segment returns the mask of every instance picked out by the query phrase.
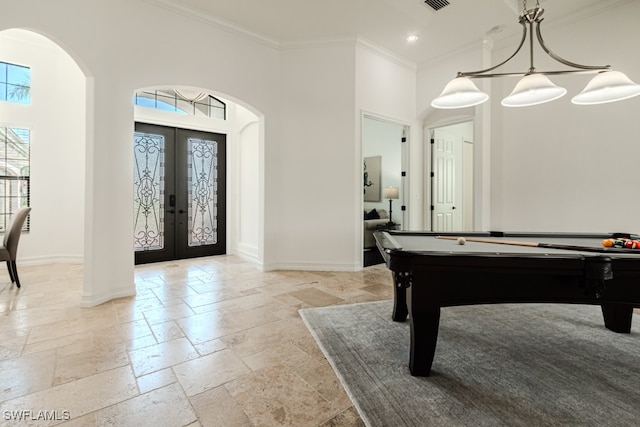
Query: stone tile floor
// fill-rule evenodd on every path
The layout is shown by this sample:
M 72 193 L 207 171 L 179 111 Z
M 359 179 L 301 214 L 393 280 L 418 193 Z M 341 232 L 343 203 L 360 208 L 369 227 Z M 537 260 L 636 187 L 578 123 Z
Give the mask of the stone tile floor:
M 114 300 L 93 308 L 81 308 L 79 304 L 82 288 L 83 266 L 62 264 L 18 267 L 23 287 L 19 290 L 0 274 L 0 425 L 135 426 L 362 426 L 362 422 L 331 368 L 298 314 L 300 308 L 392 299 L 393 288 L 390 274 L 383 265 L 368 267 L 360 272 L 308 272 L 290 271 L 260 272 L 254 263 L 234 256 L 221 256 L 139 266 L 135 270 L 137 296 Z

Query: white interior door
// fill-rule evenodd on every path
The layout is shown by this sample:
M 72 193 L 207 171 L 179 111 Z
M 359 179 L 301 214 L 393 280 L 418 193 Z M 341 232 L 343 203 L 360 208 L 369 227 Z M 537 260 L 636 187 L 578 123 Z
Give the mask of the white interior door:
M 432 146 L 432 201 L 433 205 L 432 214 L 432 230 L 441 232 L 452 231 L 463 231 L 463 138 L 437 128 L 434 132 L 434 140 Z

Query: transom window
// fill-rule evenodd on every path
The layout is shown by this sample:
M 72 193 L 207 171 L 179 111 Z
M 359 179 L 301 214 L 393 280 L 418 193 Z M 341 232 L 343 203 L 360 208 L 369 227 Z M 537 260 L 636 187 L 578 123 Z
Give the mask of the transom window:
M 219 119 L 226 120 L 226 104 L 220 100 L 210 95 L 203 93 L 187 93 L 176 88 L 175 90 L 166 90 L 140 91 L 136 92 L 134 99 L 134 105 L 161 110 L 197 116 L 201 116 Z
M 25 128 L 7 127 L 0 127 L 0 232 L 4 232 L 14 211 L 22 207 L 29 206 L 30 198 L 30 130 Z M 28 218 L 22 230 L 29 230 L 30 222 Z
M 31 69 L 28 67 L 5 62 L 0 62 L 0 101 L 4 101 L 22 104 L 31 104 L 30 94 L 31 90 Z

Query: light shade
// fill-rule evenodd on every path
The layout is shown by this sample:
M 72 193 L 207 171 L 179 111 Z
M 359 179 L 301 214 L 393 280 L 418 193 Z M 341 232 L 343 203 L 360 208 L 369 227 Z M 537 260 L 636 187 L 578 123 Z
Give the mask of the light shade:
M 510 95 L 503 99 L 501 105 L 508 107 L 522 107 L 536 105 L 552 101 L 565 95 L 567 91 L 565 88 L 559 87 L 550 81 L 549 78 L 541 74 L 529 74 L 522 78 L 518 83 Z
M 449 109 L 469 107 L 483 103 L 489 99 L 489 95 L 480 91 L 470 79 L 463 77 L 458 77 L 448 83 L 445 87 L 440 96 L 434 99 L 431 104 L 434 108 L 445 109 Z
M 572 103 L 580 105 L 589 105 L 613 102 L 626 99 L 640 95 L 640 86 L 629 79 L 624 73 L 617 71 L 605 71 L 595 76 L 587 85 L 583 91 L 572 99 Z
M 383 197 L 386 199 L 398 199 L 399 197 L 399 188 L 390 186 L 391 187 L 385 187 L 383 191 Z

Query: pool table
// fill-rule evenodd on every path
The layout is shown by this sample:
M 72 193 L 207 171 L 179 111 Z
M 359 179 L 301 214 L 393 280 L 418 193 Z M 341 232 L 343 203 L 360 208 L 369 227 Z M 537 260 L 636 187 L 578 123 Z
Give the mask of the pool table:
M 624 237 L 640 241 L 640 236 L 622 233 L 607 234 L 527 233 L 493 232 L 453 233 L 391 231 L 376 231 L 374 235 L 377 246 L 393 276 L 394 284 L 394 297 L 393 320 L 403 322 L 409 317 L 411 338 L 409 368 L 413 376 L 429 376 L 436 347 L 441 307 L 478 304 L 523 303 L 569 303 L 601 305 L 605 327 L 615 332 L 630 333 L 634 307 L 640 307 L 640 249 L 603 248 L 602 239 Z M 531 244 L 542 244 L 550 247 L 519 246 L 519 242 Z M 465 237 L 467 243 L 458 244 L 457 236 Z M 476 242 L 472 239 L 484 239 L 492 242 Z M 453 240 L 446 240 L 438 236 L 449 236 Z

